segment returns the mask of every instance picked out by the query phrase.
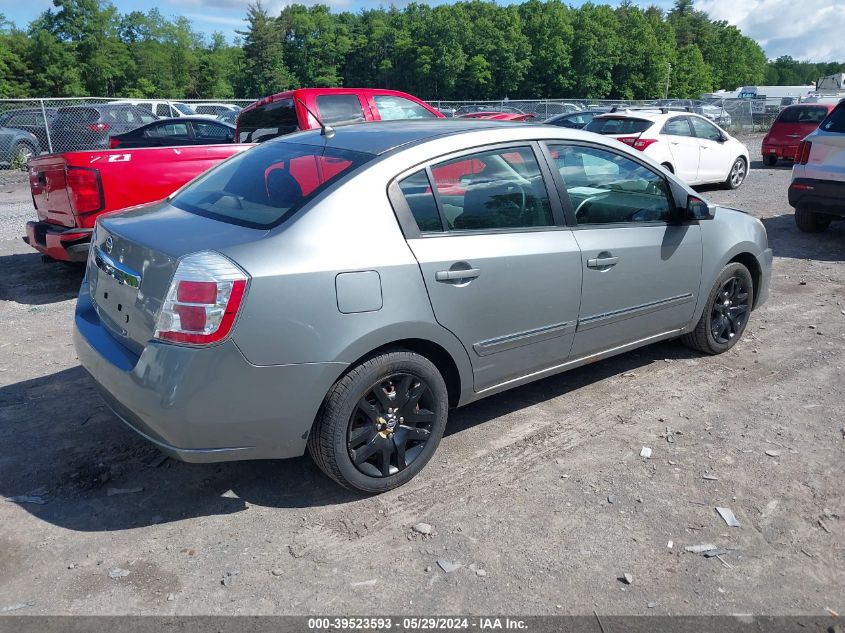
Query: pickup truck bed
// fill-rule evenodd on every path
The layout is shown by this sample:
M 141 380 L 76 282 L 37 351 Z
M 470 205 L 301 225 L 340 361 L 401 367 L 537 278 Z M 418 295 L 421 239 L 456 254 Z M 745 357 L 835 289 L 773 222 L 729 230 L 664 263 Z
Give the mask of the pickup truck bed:
M 85 261 L 91 234 L 96 220 L 100 215 L 163 199 L 200 174 L 223 160 L 252 146 L 248 144 L 224 144 L 193 146 L 81 151 L 41 156 L 31 160 L 28 167 L 31 191 L 38 219 L 27 223 L 24 241 L 47 257 L 63 261 Z

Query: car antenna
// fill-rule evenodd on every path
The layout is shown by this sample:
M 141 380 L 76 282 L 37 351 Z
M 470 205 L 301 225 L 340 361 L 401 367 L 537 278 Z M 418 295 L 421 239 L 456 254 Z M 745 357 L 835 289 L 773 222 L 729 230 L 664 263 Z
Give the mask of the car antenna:
M 321 135 L 326 137 L 326 139 L 330 139 L 334 137 L 335 133 L 335 129 L 328 125 L 323 123 L 319 117 L 312 111 L 308 107 L 301 99 L 297 98 L 296 100 L 313 117 L 321 127 Z

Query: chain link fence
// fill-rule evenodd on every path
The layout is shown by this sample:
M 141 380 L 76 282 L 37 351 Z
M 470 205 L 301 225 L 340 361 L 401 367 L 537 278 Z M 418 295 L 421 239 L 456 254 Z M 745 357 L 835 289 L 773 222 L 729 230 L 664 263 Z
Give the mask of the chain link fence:
M 126 99 L 84 98 L 0 99 L 0 167 L 24 168 L 28 159 L 39 154 L 109 148 L 109 136 L 123 133 L 157 119 L 199 115 L 235 124 L 238 111 L 255 99 Z M 695 112 L 709 118 L 732 133 L 748 133 L 768 130 L 779 110 L 778 105 L 768 105 L 762 100 L 734 99 L 700 101 L 680 100 L 603 100 L 578 98 L 527 100 L 505 99 L 493 101 L 428 101 L 447 116 L 460 116 L 483 112 L 506 112 L 525 115 L 527 121 L 541 122 L 558 115 L 584 110 L 606 111 L 645 108 L 668 108 L 672 110 Z

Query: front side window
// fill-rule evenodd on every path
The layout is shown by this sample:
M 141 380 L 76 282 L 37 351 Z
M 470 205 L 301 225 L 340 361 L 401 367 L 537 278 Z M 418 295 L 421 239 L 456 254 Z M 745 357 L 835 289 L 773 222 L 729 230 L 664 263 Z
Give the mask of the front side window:
M 319 112 L 318 115 L 323 123 L 329 125 L 339 125 L 356 123 L 366 121 L 361 103 L 357 95 L 351 94 L 349 95 L 321 95 L 316 98 L 317 107 Z
M 578 225 L 585 225 L 668 221 L 671 208 L 667 182 L 663 177 L 625 156 L 598 148 L 583 146 L 549 145 L 550 154 L 563 179 Z
M 224 126 L 213 123 L 199 122 L 195 122 L 192 123 L 196 136 L 199 138 L 207 139 L 226 140 L 229 135 L 229 130 Z
M 420 232 L 437 232 L 442 231 L 441 221 L 429 181 L 425 170 L 421 170 L 412 175 L 405 178 L 399 182 L 399 186 L 416 222 Z
M 722 140 L 722 132 L 712 124 L 698 117 L 690 117 L 693 128 L 696 136 L 703 139 L 717 142 Z
M 379 95 L 372 97 L 382 120 L 421 119 L 436 118 L 436 115 L 420 105 L 406 98 L 396 96 Z
M 338 179 L 354 172 L 373 159 L 374 155 L 329 147 L 305 145 L 285 142 L 272 142 L 240 153 L 213 168 L 187 186 L 172 198 L 171 204 L 180 209 L 222 221 L 260 229 L 270 228 L 282 222 Z
M 170 112 L 170 108 L 168 104 L 156 104 L 156 115 L 162 117 L 170 117 L 171 113 Z
M 473 230 L 523 228 L 550 226 L 554 224 L 550 203 L 537 160 L 530 147 L 519 147 L 477 153 L 434 165 L 431 170 L 449 230 Z
M 691 128 L 688 117 L 679 117 L 668 120 L 663 128 L 662 133 L 667 135 L 691 137 L 695 136 Z

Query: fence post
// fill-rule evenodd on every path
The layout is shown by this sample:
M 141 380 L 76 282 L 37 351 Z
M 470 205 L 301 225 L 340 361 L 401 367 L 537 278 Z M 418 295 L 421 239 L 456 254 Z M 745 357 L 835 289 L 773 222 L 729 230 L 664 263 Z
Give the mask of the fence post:
M 45 128 L 48 146 L 48 151 L 51 155 L 53 152 L 52 142 L 49 122 L 47 117 L 43 99 L 40 99 L 41 110 Z

